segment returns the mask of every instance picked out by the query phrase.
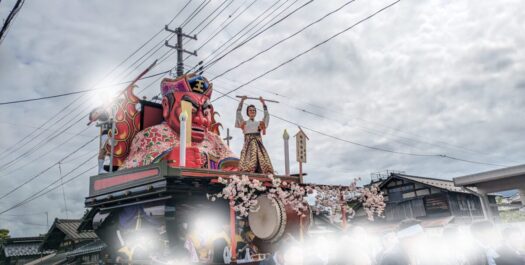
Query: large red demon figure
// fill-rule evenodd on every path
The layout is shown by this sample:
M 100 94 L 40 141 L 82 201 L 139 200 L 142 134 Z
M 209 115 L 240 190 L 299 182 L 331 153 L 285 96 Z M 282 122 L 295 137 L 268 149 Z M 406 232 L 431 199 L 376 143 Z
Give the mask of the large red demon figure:
M 181 101 L 187 101 L 193 106 L 192 110 L 191 137 L 192 145 L 187 149 L 186 160 L 188 166 L 214 169 L 237 170 L 238 160 L 228 147 L 222 141 L 217 132 L 213 118 L 214 110 L 210 102 L 212 91 L 212 86 L 205 77 L 197 75 L 187 75 L 174 79 L 164 79 L 161 84 L 163 115 L 165 122 L 148 128 L 140 132 L 134 137 L 129 154 L 120 169 L 147 165 L 165 159 L 177 166 L 179 162 L 173 163 L 178 159 L 180 123 L 179 118 L 181 111 Z

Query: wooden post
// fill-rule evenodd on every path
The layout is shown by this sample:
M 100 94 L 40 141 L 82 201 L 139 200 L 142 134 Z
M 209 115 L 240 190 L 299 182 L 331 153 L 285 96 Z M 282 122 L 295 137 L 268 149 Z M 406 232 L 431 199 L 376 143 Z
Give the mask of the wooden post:
M 302 185 L 303 181 L 303 175 L 302 166 L 302 162 L 299 162 L 299 183 L 301 183 Z
M 289 160 L 289 134 L 288 134 L 286 129 L 285 129 L 283 134 L 284 146 L 284 150 L 285 168 L 285 175 L 288 176 L 290 175 Z
M 299 164 L 299 183 L 304 183 L 303 180 L 303 175 L 302 164 L 307 162 L 306 145 L 306 140 L 308 140 L 308 138 L 299 126 L 299 132 L 293 137 L 296 137 L 296 160 Z
M 236 249 L 237 246 L 236 241 L 236 236 L 235 238 L 236 233 L 235 214 L 233 197 L 230 197 L 230 226 L 231 254 L 231 263 L 236 264 L 236 254 L 237 256 Z

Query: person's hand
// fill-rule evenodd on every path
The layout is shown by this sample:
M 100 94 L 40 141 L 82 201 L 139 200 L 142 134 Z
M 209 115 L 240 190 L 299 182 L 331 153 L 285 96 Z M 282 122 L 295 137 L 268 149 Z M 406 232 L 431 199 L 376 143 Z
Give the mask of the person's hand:
M 265 102 L 262 96 L 260 96 L 259 99 L 262 104 L 265 105 Z
M 243 101 L 247 99 L 249 97 L 246 96 L 242 96 L 241 99 Z

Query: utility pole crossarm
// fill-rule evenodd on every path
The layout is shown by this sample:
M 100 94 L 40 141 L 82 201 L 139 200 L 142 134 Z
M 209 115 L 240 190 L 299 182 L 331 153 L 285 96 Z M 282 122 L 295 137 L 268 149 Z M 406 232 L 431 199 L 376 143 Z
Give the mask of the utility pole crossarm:
M 184 49 L 179 48 L 177 45 L 173 46 L 175 45 L 170 45 L 167 39 L 165 42 L 165 46 L 166 46 L 173 49 L 180 50 L 183 52 L 187 53 L 194 56 L 197 56 L 197 51 L 195 51 L 191 52 Z
M 193 51 L 193 52 L 188 51 L 183 48 L 183 38 L 189 38 L 195 40 L 197 40 L 197 35 L 191 36 L 183 33 L 181 27 L 177 27 L 176 29 L 169 29 L 168 25 L 165 25 L 165 30 L 172 33 L 176 34 L 177 40 L 177 44 L 175 45 L 170 45 L 167 39 L 165 42 L 165 46 L 176 50 L 177 54 L 177 76 L 182 76 L 184 72 L 183 53 L 187 53 L 194 56 L 197 56 L 197 51 Z
M 195 35 L 191 36 L 184 33 L 182 33 L 182 30 L 178 31 L 180 30 L 177 30 L 181 28 L 177 28 L 175 30 L 169 29 L 168 25 L 165 25 L 165 30 L 172 33 L 177 34 L 182 34 L 183 37 L 189 38 L 195 40 L 197 40 L 197 35 Z

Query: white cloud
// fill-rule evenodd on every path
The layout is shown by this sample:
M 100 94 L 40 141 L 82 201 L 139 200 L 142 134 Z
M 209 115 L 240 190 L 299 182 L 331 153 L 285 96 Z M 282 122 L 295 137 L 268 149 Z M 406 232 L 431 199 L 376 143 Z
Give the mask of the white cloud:
M 525 126 L 522 116 L 525 106 L 524 52 L 525 36 L 522 26 L 525 21 L 525 9 L 521 1 L 405 1 L 278 70 L 232 94 L 260 95 L 282 101 L 269 107 L 271 113 L 337 137 L 372 146 L 404 152 L 432 154 L 446 154 L 472 160 L 509 165 L 523 163 L 524 148 L 523 133 Z M 186 1 L 157 1 L 153 4 L 141 1 L 27 1 L 0 48 L 0 74 L 1 102 L 86 89 L 167 23 Z M 404 170 L 411 174 L 449 179 L 455 176 L 493 168 L 446 159 L 405 156 L 371 150 L 306 131 L 309 136 L 309 160 L 305 167 L 307 181 L 329 183 L 347 183 L 353 177 L 366 177 L 372 172 L 390 169 Z M 214 82 L 218 90 L 227 91 L 321 41 L 389 3 L 385 1 L 358 1 L 333 16 Z M 228 56 L 205 73 L 214 76 L 288 35 L 340 5 L 344 1 L 315 1 L 304 9 Z M 19 105 L 0 106 L 0 122 L 2 126 L 0 148 L 5 149 L 26 135 L 76 97 L 64 98 Z M 6 172 L 29 163 L 10 176 L 0 171 L 1 195 L 53 163 L 89 139 L 83 136 L 64 144 L 69 135 L 64 135 L 45 145 Z M 273 2 L 259 1 L 248 12 L 199 52 L 200 58 L 190 58 L 187 62 L 190 66 L 205 57 Z M 12 214 L 49 212 L 50 219 L 65 216 L 61 188 L 16 210 Z M 293 135 L 297 127 L 272 118 L 264 141 L 278 171 L 284 171 L 281 133 L 286 127 Z M 83 197 L 87 196 L 88 178 L 84 177 L 67 184 L 66 194 L 71 217 L 79 217 L 83 211 Z M 234 134 L 233 149 L 239 151 L 243 142 L 240 132 L 233 129 L 234 111 L 237 103 L 226 98 L 215 102 L 215 109 L 222 114 L 220 122 Z M 58 169 L 54 168 L 0 203 L 0 210 L 14 204 L 58 177 Z M 13 221 L 7 223 L 2 219 L 0 226 L 9 227 L 14 235 L 31 235 L 44 232 L 42 228 Z M 199 41 L 189 43 L 187 48 L 192 51 L 223 21 L 219 19 L 199 36 Z M 81 109 L 71 112 L 66 121 L 91 108 L 89 100 L 82 99 Z M 23 218 L 26 223 L 43 223 L 43 214 Z M 171 57 L 153 72 L 163 70 L 175 65 L 175 58 Z M 83 120 L 67 133 L 77 133 L 86 127 Z M 158 93 L 158 85 L 153 85 L 145 94 L 150 97 Z M 200 3 L 194 0 L 182 17 L 186 16 Z M 77 159 L 62 169 L 65 173 L 83 159 Z M 91 128 L 82 135 L 96 135 L 96 129 Z M 200 16 L 185 28 L 191 28 L 201 20 Z M 96 143 L 85 150 L 96 152 Z M 139 84 L 143 88 L 152 81 L 146 80 Z M 228 10 L 234 10 L 240 3 L 235 2 Z M 124 79 L 128 79 L 139 72 L 140 68 Z M 56 147 L 55 151 L 43 156 L 46 151 Z M 292 171 L 297 172 L 297 165 L 292 162 Z M 305 109 L 317 115 L 312 115 L 298 110 Z M 168 49 L 162 48 L 156 57 Z M 23 153 L 24 148 L 11 156 Z M 7 123 L 25 125 L 16 127 Z M 292 143 L 291 154 L 296 151 Z

